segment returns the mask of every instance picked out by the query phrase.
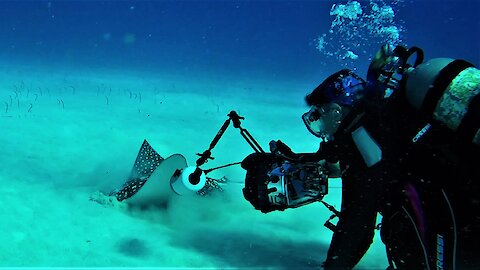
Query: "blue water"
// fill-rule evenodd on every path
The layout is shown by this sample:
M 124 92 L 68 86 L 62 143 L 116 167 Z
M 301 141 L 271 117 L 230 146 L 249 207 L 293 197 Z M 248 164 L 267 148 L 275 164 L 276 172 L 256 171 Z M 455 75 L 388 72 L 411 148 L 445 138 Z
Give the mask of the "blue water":
M 262 77 L 266 79 L 279 80 L 286 78 L 298 80 L 312 80 L 341 68 L 341 62 L 321 54 L 315 48 L 314 39 L 329 30 L 332 18 L 329 14 L 332 3 L 344 3 L 348 1 L 1 1 L 0 6 L 0 42 L 0 56 L 3 61 L 95 67 L 108 67 L 120 69 L 176 72 L 188 76 L 193 73 L 212 72 L 242 77 Z M 442 56 L 467 59 L 475 64 L 479 63 L 480 34 L 479 1 L 468 1 L 438 0 L 434 1 L 403 1 L 395 6 L 397 24 L 405 28 L 400 37 L 406 44 L 420 46 L 425 50 L 427 58 Z M 369 62 L 365 56 L 347 67 L 359 69 L 359 73 L 363 73 Z M 380 44 L 374 44 L 363 49 L 370 55 L 374 54 Z

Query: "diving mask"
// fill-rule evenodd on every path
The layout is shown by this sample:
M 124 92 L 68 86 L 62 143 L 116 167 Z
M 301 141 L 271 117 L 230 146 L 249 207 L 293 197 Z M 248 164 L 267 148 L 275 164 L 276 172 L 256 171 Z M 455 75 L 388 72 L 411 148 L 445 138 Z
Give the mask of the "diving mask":
M 340 125 L 342 118 L 342 108 L 339 104 L 335 103 L 328 103 L 321 106 L 312 106 L 310 110 L 304 114 L 303 114 L 302 118 L 307 128 L 312 134 L 316 136 L 327 140 L 332 139 L 335 133 Z

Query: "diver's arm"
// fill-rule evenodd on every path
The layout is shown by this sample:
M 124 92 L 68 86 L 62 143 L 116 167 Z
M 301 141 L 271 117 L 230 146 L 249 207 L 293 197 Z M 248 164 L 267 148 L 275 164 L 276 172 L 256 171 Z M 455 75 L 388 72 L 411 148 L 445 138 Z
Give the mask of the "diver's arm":
M 333 236 L 324 266 L 325 270 L 338 269 L 352 269 L 360 260 L 366 252 L 371 244 L 373 239 L 377 212 L 374 193 L 374 189 L 369 179 L 357 177 L 351 177 L 345 176 L 342 181 L 342 207 L 337 228 Z

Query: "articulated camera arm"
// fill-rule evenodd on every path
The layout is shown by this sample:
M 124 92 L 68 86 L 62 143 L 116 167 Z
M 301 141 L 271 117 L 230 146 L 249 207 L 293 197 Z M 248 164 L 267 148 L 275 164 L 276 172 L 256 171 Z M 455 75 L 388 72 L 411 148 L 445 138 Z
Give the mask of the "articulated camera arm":
M 240 121 L 244 119 L 244 117 L 240 117 L 235 111 L 231 111 L 228 115 L 229 118 L 226 120 L 210 144 L 209 148 L 201 154 L 199 153 L 196 154 L 201 157 L 196 161 L 197 168 L 198 167 L 206 163 L 210 159 L 215 159 L 211 155 L 211 151 L 216 145 L 225 132 L 229 126 L 232 121 L 234 127 L 240 129 L 240 133 L 251 147 L 252 147 L 255 152 L 259 152 L 264 153 L 264 151 L 258 143 L 247 130 L 242 127 Z
M 199 168 L 208 161 L 215 159 L 211 156 L 211 152 L 225 132 L 229 126 L 232 121 L 234 127 L 240 129 L 240 133 L 255 152 L 259 153 L 264 153 L 264 151 L 258 143 L 249 132 L 245 129 L 241 127 L 240 120 L 244 120 L 244 117 L 239 116 L 235 111 L 231 111 L 227 116 L 229 117 L 224 123 L 210 144 L 209 148 L 202 153 L 203 154 L 197 153 L 197 155 L 201 157 L 197 159 L 196 164 L 196 168 L 194 172 L 189 176 L 189 182 L 197 184 L 203 171 L 206 174 L 216 169 L 224 168 L 225 167 L 240 164 L 241 162 L 232 163 L 218 167 L 205 170 Z

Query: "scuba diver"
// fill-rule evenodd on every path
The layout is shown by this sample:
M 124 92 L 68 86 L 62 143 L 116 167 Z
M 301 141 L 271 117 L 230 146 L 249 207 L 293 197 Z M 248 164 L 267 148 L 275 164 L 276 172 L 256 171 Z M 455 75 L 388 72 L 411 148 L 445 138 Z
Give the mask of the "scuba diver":
M 295 153 L 281 141 L 271 141 L 270 146 L 271 153 L 254 153 L 243 160 L 242 167 L 247 170 L 243 196 L 256 208 L 264 213 L 298 207 L 318 200 L 335 213 L 324 225 L 334 231 L 324 269 L 352 269 L 365 254 L 372 242 L 375 228 L 379 228 L 382 240 L 385 244 L 390 269 L 478 269 L 480 265 L 480 249 L 475 241 L 480 238 L 480 209 L 479 187 L 480 171 L 476 165 L 480 151 L 480 71 L 467 61 L 444 58 L 436 58 L 423 63 L 423 51 L 416 47 L 409 47 L 384 45 L 369 66 L 367 82 L 350 70 L 344 69 L 328 77 L 304 99 L 311 108 L 302 118 L 308 130 L 322 141 L 317 153 Z M 337 211 L 321 199 L 328 193 L 327 179 L 333 177 L 342 177 L 342 197 L 341 210 Z M 382 214 L 382 223 L 376 226 L 377 213 Z M 329 220 L 336 216 L 340 219 L 335 227 Z M 410 58 L 415 55 L 415 61 L 411 64 Z
M 311 106 L 310 110 L 302 116 L 305 125 L 312 134 L 322 139 L 318 153 L 319 158 L 327 160 L 331 164 L 339 162 L 342 181 L 342 200 L 338 223 L 334 229 L 334 233 L 324 265 L 325 269 L 351 269 L 358 263 L 368 249 L 373 239 L 377 213 L 388 216 L 387 212 L 393 212 L 394 199 L 391 191 L 396 190 L 400 182 L 398 178 L 398 163 L 387 164 L 386 160 L 393 160 L 396 150 L 391 149 L 406 143 L 401 141 L 401 123 L 393 123 L 387 114 L 381 113 L 376 92 L 367 90 L 367 83 L 350 70 L 342 70 L 330 76 L 309 94 L 305 97 L 307 104 Z M 411 258 L 404 258 L 409 262 Z
M 480 71 L 467 61 L 439 58 L 423 63 L 423 51 L 415 46 L 409 49 L 401 46 L 394 47 L 386 45 L 377 53 L 369 68 L 366 83 L 350 70 L 343 70 L 332 75 L 305 98 L 311 109 L 302 117 L 310 133 L 323 139 L 318 155 L 331 162 L 339 161 L 342 181 L 342 204 L 339 218 L 324 265 L 325 269 L 351 269 L 356 265 L 368 249 L 373 239 L 377 212 L 382 214 L 381 237 L 386 246 L 391 269 L 474 269 L 480 267 L 479 248 L 474 239 L 479 239 L 480 221 L 480 205 L 479 187 L 480 171 L 474 163 L 480 152 Z M 416 54 L 416 62 L 412 65 L 408 64 L 408 59 Z

